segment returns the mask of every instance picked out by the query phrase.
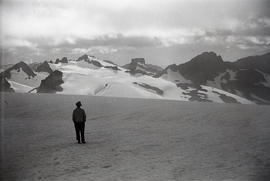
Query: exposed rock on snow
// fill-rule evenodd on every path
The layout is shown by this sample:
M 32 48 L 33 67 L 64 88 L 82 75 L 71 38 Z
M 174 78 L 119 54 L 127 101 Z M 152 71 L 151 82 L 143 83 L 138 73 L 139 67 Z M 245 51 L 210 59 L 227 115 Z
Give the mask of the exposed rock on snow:
M 268 84 L 268 77 L 270 76 L 268 72 L 269 64 L 269 59 L 270 53 L 264 55 L 244 58 L 239 60 L 236 62 L 224 62 L 221 57 L 212 52 L 204 52 L 187 62 L 183 64 L 177 65 L 173 64 L 168 66 L 161 74 L 157 76 L 172 81 L 176 83 L 193 83 L 199 85 L 206 85 L 220 89 L 231 93 L 236 94 L 250 100 L 260 104 L 267 104 L 267 102 L 270 102 L 270 90 Z
M 47 61 L 44 61 L 42 64 L 37 67 L 36 71 L 39 72 L 45 72 L 49 73 L 49 74 L 53 72 L 53 71 Z
M 23 71 L 27 76 L 26 78 L 30 79 L 31 78 L 35 77 L 36 75 L 30 67 L 25 63 L 21 61 L 22 62 L 20 62 L 9 68 L 0 74 L 0 76 L 6 77 L 6 78 L 10 79 L 11 77 L 11 71 L 16 71 L 18 72 Z
M 0 91 L 3 92 L 14 92 L 14 89 L 12 89 L 10 84 L 6 79 L 5 77 L 1 76 L 0 75 L 0 80 L 1 82 L 0 87 Z
M 55 64 L 62 63 L 68 63 L 68 61 L 67 57 L 63 57 L 61 60 L 58 58 L 56 59 Z
M 133 75 L 138 74 L 153 76 L 160 73 L 163 69 L 161 67 L 150 64 L 146 64 L 144 58 L 136 58 L 132 59 L 130 64 L 127 64 L 122 67 L 128 69 L 128 71 L 127 72 Z
M 63 75 L 64 74 L 60 71 L 56 70 L 55 71 L 51 73 L 48 77 L 43 80 L 42 80 L 40 85 L 37 89 L 37 93 L 55 93 L 63 90 L 64 89 L 60 86 L 63 82 L 64 83 L 62 79 Z
M 163 95 L 164 92 L 162 92 L 164 91 L 158 88 L 145 83 L 140 83 L 134 82 L 135 85 L 138 85 L 148 90 L 153 91 L 157 94 L 159 95 Z
M 145 59 L 141 58 L 132 59 L 130 64 L 125 65 L 123 68 L 108 60 L 100 60 L 94 56 L 84 55 L 75 60 L 69 60 L 65 57 L 57 60 L 57 64 L 44 62 L 43 64 L 33 64 L 37 72 L 33 72 L 27 64 L 23 63 L 19 63 L 0 74 L 5 76 L 11 88 L 18 92 L 35 92 L 35 88 L 39 87 L 39 92 L 51 92 L 65 94 L 91 95 L 142 98 L 165 99 L 169 99 L 185 101 L 195 101 L 228 102 L 251 103 L 248 99 L 254 102 L 267 104 L 270 100 L 270 75 L 260 70 L 250 69 L 241 69 L 231 62 L 224 62 L 221 57 L 212 52 L 205 52 L 195 57 L 190 61 L 186 63 L 178 65 L 169 65 L 164 71 L 160 67 L 145 63 Z M 62 72 L 61 82 L 61 86 L 50 82 L 55 80 L 50 80 L 48 84 L 50 88 L 46 89 L 41 84 L 41 80 L 43 80 L 48 76 L 48 72 L 57 71 Z

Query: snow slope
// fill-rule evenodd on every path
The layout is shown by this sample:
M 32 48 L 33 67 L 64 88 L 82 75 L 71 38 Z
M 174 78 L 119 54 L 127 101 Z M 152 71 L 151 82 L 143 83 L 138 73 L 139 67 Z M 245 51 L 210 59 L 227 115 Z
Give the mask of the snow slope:
M 168 70 L 166 75 L 163 75 L 163 77 L 157 78 L 147 75 L 131 74 L 126 69 L 109 62 L 97 59 L 96 57 L 84 55 L 76 61 L 69 61 L 65 63 L 58 62 L 57 64 L 49 63 L 49 65 L 53 71 L 58 70 L 62 72 L 63 76 L 62 78 L 64 83 L 60 85 L 64 90 L 56 93 L 59 94 L 88 95 L 118 97 L 140 98 L 159 99 L 169 99 L 183 101 L 203 101 L 223 103 L 237 103 L 252 104 L 252 102 L 242 98 L 218 89 L 214 89 L 206 86 L 193 86 L 190 81 L 186 79 L 178 73 Z M 42 80 L 46 78 L 49 74 L 42 72 L 35 72 L 37 76 L 29 78 L 21 69 L 18 71 L 11 71 L 11 78 L 8 80 L 12 88 L 17 92 L 28 92 L 38 87 Z M 177 84 L 185 84 L 184 88 Z
M 40 84 L 41 80 L 45 79 L 49 74 L 44 72 L 33 72 L 37 75 L 34 77 L 29 77 L 20 67 L 19 71 L 13 70 L 10 73 L 11 75 L 10 79 L 7 79 L 10 84 L 11 84 L 11 89 L 12 87 L 15 91 L 16 92 L 27 92 L 33 89 L 34 88 L 38 87 Z
M 162 78 L 166 80 L 178 83 L 180 82 L 183 83 L 192 83 L 191 81 L 184 78 L 181 74 L 181 73 L 170 70 L 172 69 L 167 69 L 167 71 L 164 75 L 163 73 L 161 77 Z
M 192 96 L 189 94 L 192 89 L 188 89 L 184 90 L 179 87 L 174 83 L 170 81 L 166 80 L 162 78 L 156 78 L 146 75 L 138 75 L 134 76 L 128 73 L 122 68 L 119 70 L 114 70 L 110 68 L 101 67 L 97 67 L 91 63 L 80 61 L 72 61 L 66 64 L 55 65 L 54 69 L 60 70 L 63 74 L 63 79 L 64 83 L 60 86 L 63 88 L 63 92 L 57 92 L 60 94 L 92 95 L 99 96 L 127 97 L 134 98 L 170 99 L 185 101 L 189 101 Z M 220 90 L 215 89 L 215 92 L 210 91 L 205 92 L 204 99 L 214 102 L 224 102 L 219 98 L 220 94 L 214 93 L 217 92 L 231 96 L 233 95 Z M 236 99 L 236 102 L 248 104 L 253 103 L 238 96 L 233 96 L 233 98 Z M 106 62 L 105 63 L 101 61 L 102 66 L 116 66 Z M 153 89 L 159 89 L 163 94 L 157 94 Z M 212 90 L 209 86 L 206 90 Z M 148 87 L 146 86 L 140 86 L 145 83 Z M 213 94 L 217 94 L 216 96 L 212 96 Z
M 270 180 L 270 140 L 269 106 L 205 103 L 194 103 L 177 101 L 136 99 L 65 95 L 43 94 L 29 94 L 3 93 L 1 97 L 1 180 L 15 181 L 44 180 L 57 181 L 61 180 L 72 181 L 77 180 L 86 181 L 90 180 L 101 181 L 119 180 L 128 181 L 199 181 L 265 181 Z M 87 114 L 86 131 L 86 145 L 78 145 L 75 140 L 75 135 L 71 115 L 74 105 L 80 99 Z

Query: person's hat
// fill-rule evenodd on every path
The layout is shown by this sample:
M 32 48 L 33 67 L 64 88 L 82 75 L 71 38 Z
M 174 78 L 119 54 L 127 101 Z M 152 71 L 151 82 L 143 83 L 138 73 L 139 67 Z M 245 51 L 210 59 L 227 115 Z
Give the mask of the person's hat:
M 76 104 L 77 108 L 78 107 L 82 106 L 81 102 L 79 100 Z

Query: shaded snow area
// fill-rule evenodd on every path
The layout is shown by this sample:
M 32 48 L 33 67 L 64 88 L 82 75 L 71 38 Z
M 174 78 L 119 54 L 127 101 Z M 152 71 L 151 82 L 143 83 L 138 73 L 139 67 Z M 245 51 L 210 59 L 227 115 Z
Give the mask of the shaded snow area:
M 10 79 L 7 79 L 10 84 L 11 84 L 11 89 L 12 87 L 15 91 L 16 92 L 27 92 L 39 86 L 41 82 L 41 80 L 45 79 L 49 74 L 44 72 L 35 72 L 36 76 L 34 77 L 29 77 L 21 68 L 17 71 L 18 70 L 13 70 L 10 72 L 11 76 Z
M 155 100 L 103 97 L 87 96 L 78 96 L 51 94 L 33 94 L 3 93 L 1 99 L 1 180 L 21 180 L 25 181 L 36 180 L 97 181 L 196 181 L 270 181 L 270 135 L 269 106 L 245 105 L 235 104 L 198 103 L 164 100 Z M 86 130 L 86 144 L 77 144 L 75 140 L 75 131 L 71 120 L 71 116 L 74 105 L 79 99 L 82 103 L 87 115 Z

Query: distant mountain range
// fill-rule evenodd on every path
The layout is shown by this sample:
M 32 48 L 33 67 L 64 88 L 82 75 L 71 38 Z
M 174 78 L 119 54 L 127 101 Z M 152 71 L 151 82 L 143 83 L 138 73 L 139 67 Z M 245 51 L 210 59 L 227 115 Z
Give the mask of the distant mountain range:
M 190 60 L 190 61 L 183 64 L 177 65 L 170 65 L 166 68 L 163 71 L 158 77 L 162 77 L 168 80 L 175 82 L 179 84 L 186 83 L 191 83 L 197 85 L 205 85 L 217 88 L 231 93 L 240 96 L 257 103 L 262 104 L 270 104 L 270 53 L 264 55 L 248 57 L 240 59 L 234 62 L 224 62 L 221 56 L 216 55 L 214 52 L 205 52 Z
M 2 91 L 15 92 L 73 94 L 101 96 L 131 97 L 138 98 L 169 99 L 173 100 L 228 103 L 259 104 L 270 104 L 270 53 L 264 55 L 248 57 L 240 59 L 234 62 L 224 62 L 220 56 L 213 52 L 204 52 L 185 63 L 177 65 L 173 64 L 168 66 L 164 69 L 158 66 L 146 63 L 145 58 L 135 58 L 131 60 L 131 63 L 121 66 L 107 60 L 100 60 L 94 56 L 84 55 L 75 60 L 70 60 L 66 57 L 54 61 L 38 63 L 33 63 L 28 65 L 24 62 L 20 62 L 14 65 L 9 65 L 5 70 L 0 73 L 1 84 L 0 89 Z

